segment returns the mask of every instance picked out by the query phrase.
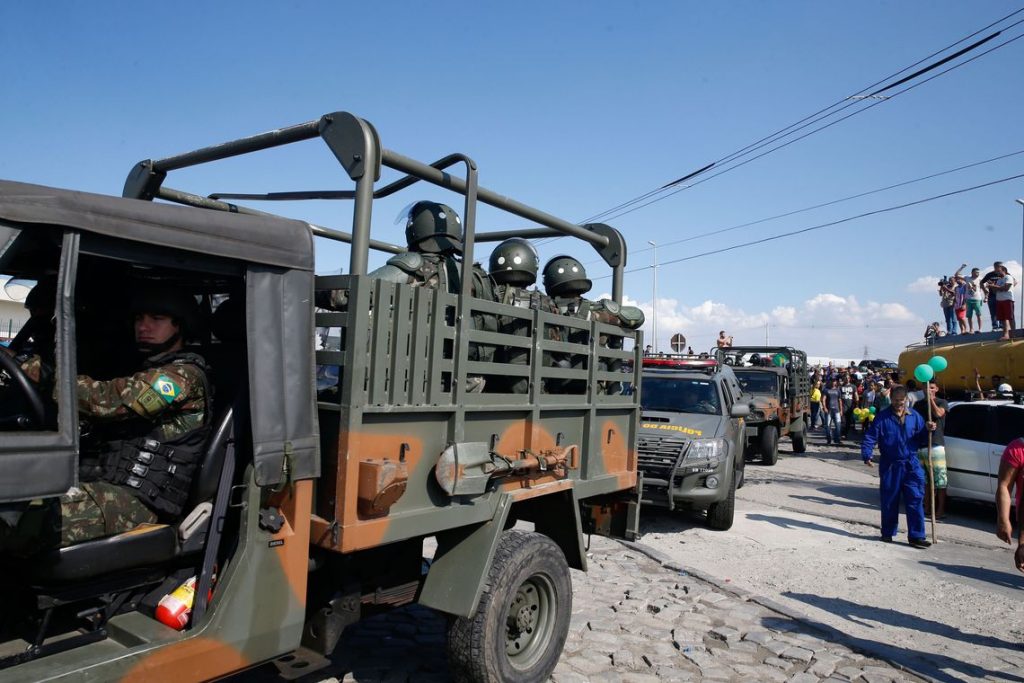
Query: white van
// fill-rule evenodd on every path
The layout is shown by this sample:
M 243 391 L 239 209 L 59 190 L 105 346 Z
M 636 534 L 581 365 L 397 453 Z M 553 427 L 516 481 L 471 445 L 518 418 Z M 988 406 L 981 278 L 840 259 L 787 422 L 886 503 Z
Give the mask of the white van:
M 945 422 L 945 445 L 948 474 L 948 495 L 993 503 L 1000 459 L 1006 445 L 1014 439 L 1024 435 L 1024 406 L 1005 400 L 986 400 L 982 401 L 951 403 Z

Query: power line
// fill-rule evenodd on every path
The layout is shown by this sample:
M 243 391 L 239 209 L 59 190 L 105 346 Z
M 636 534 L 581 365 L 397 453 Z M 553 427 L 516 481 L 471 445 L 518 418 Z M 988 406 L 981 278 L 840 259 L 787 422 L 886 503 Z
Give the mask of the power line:
M 888 100 L 879 100 L 851 113 L 752 157 L 728 167 L 688 185 L 681 186 L 670 192 L 654 198 L 646 202 L 631 207 L 604 219 L 608 221 L 616 219 L 666 199 L 682 191 L 693 187 L 747 164 L 799 141 L 879 105 Z M 914 89 L 1007 45 L 1024 37 L 1022 33 L 960 63 L 954 65 L 904 89 L 890 96 L 889 100 Z
M 895 211 L 984 188 L 1018 179 L 1024 178 L 1024 173 L 965 188 L 960 189 L 893 206 L 866 212 L 857 215 L 759 239 L 723 248 L 708 251 L 703 253 L 660 262 L 659 267 L 738 249 L 747 246 L 751 246 L 834 226 L 871 216 Z
M 658 267 L 684 262 L 707 256 L 728 252 L 749 246 L 753 246 L 858 220 L 863 218 L 890 212 L 973 191 L 1018 179 L 1024 178 L 1024 173 L 969 187 L 963 188 L 901 204 L 865 212 L 844 218 L 754 240 L 671 260 L 659 262 Z M 648 270 L 652 266 L 645 266 L 638 268 L 627 270 L 626 273 Z M 611 276 L 601 276 L 593 279 L 603 279 Z
M 966 36 L 951 44 L 936 51 L 916 62 L 857 91 L 854 95 L 846 97 L 758 140 L 682 178 L 672 181 L 639 196 L 598 213 L 582 222 L 590 222 L 613 213 L 677 185 L 717 165 L 727 163 L 787 136 L 807 126 L 797 127 L 809 121 L 806 125 L 811 125 L 864 100 L 849 101 L 854 97 L 883 83 L 964 42 L 1024 11 L 1024 7 L 1013 12 Z M 869 98 L 891 87 L 898 85 L 939 66 L 993 39 L 1002 32 L 1019 24 L 1021 20 L 923 69 L 880 90 L 865 96 Z M 848 103 L 835 112 L 822 116 L 845 102 Z M 878 100 L 871 105 L 877 104 L 885 100 Z
M 909 180 L 896 183 L 845 197 L 782 213 L 733 226 L 701 233 L 676 240 L 657 244 L 659 248 L 670 246 L 721 234 L 822 208 L 924 181 L 1024 154 L 1024 149 L 952 168 Z M 652 250 L 645 247 L 632 252 L 633 255 Z M 586 264 L 595 263 L 604 261 L 590 261 Z
M 855 94 L 842 99 L 816 112 L 749 145 L 718 161 L 718 163 L 726 162 L 758 145 L 771 142 L 783 133 L 840 105 L 849 100 L 871 98 L 877 98 L 880 91 L 867 95 L 859 95 L 915 67 L 1001 23 L 1024 11 L 1024 7 L 1013 12 L 966 36 L 951 44 L 937 50 L 914 63 L 875 82 L 859 90 Z M 947 61 L 974 48 L 977 44 L 964 49 L 943 61 Z M 907 77 L 902 82 L 942 63 L 942 61 Z M 1006 30 L 1022 22 L 1018 22 L 1000 30 Z M 985 41 L 992 39 L 997 33 L 987 37 Z

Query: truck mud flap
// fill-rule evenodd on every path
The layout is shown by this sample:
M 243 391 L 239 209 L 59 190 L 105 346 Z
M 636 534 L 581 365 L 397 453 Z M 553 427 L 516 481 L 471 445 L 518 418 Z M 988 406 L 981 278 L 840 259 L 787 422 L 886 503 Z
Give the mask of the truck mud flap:
M 643 486 L 643 474 L 638 472 L 637 484 L 635 489 L 580 500 L 580 509 L 583 533 L 633 541 L 640 537 L 639 524 Z

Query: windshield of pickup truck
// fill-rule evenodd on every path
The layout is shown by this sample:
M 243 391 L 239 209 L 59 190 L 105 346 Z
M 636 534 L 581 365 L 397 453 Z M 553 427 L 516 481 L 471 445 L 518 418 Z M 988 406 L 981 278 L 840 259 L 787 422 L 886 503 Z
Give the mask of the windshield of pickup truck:
M 721 405 L 716 387 L 712 382 L 705 380 L 677 379 L 644 377 L 642 381 L 641 403 L 643 410 L 707 414 L 721 414 Z
M 778 392 L 778 377 L 774 373 L 736 370 L 735 374 L 740 385 L 744 392 L 753 393 L 763 393 L 774 394 Z

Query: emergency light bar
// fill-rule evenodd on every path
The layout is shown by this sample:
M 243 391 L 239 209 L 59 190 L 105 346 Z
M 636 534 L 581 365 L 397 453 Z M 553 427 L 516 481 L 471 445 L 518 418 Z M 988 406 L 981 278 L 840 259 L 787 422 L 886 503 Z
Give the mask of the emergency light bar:
M 657 356 L 643 358 L 643 367 L 648 368 L 693 368 L 704 369 L 713 368 L 718 365 L 718 360 L 711 358 L 701 358 L 697 356 L 685 355 L 670 355 L 665 354 Z

